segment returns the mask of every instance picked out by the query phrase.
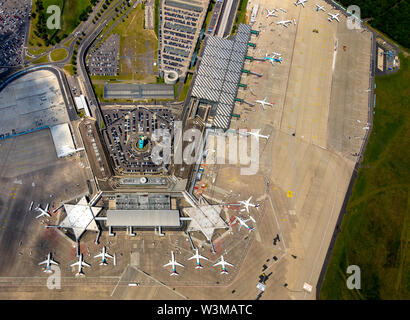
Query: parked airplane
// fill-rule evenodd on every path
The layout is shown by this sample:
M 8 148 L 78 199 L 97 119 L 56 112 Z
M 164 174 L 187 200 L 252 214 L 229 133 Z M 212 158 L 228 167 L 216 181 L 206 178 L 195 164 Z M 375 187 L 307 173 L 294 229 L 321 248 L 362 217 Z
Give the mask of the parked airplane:
M 287 28 L 287 26 L 288 28 L 287 23 L 292 23 L 292 21 L 290 20 L 284 20 L 277 22 L 277 25 L 281 24 L 283 26 Z
M 287 11 L 285 9 L 281 8 L 279 8 L 282 12 L 287 13 Z
M 51 217 L 51 216 L 48 211 L 49 205 L 48 203 L 45 209 L 42 209 L 40 205 L 40 204 L 34 209 L 37 211 L 41 212 L 41 214 L 35 217 L 37 218 L 37 219 L 43 216 Z
M 337 20 L 339 22 L 341 21 L 338 19 L 339 13 L 335 14 L 328 13 L 329 16 L 330 14 L 330 17 L 328 19 L 331 23 L 333 20 Z
M 275 13 L 275 9 L 271 11 L 267 9 L 267 13 L 266 18 L 271 17 L 269 16 L 277 17 L 277 15 Z
M 91 267 L 90 265 L 85 262 L 84 263 L 83 256 L 84 255 L 80 254 L 79 259 L 79 261 L 69 266 L 71 266 L 72 267 L 78 265 L 78 274 L 77 272 L 76 276 L 83 275 L 84 275 L 83 270 L 82 272 L 82 267 L 84 266 Z
M 294 3 L 296 7 L 297 6 L 300 4 L 304 7 L 304 3 L 308 1 L 306 0 L 298 0 Z
M 233 266 L 233 265 L 228 262 L 224 260 L 223 255 L 221 255 L 221 261 L 218 262 L 213 265 L 214 266 L 222 265 L 221 266 L 221 274 L 228 274 L 228 273 L 225 266 L 227 265 L 230 266 L 234 267 Z
M 239 201 L 239 205 L 240 204 L 244 205 L 247 212 L 249 215 L 249 207 L 259 208 L 259 204 L 254 204 L 250 203 L 251 198 L 252 200 L 252 195 L 248 200 L 243 201 Z
M 319 6 L 321 5 L 316 4 L 316 11 L 318 12 L 322 10 L 322 11 L 326 11 L 325 10 L 324 6 Z
M 51 264 L 58 265 L 58 263 L 52 260 L 51 257 L 51 253 L 48 253 L 47 258 L 46 260 L 39 263 L 38 265 L 46 264 L 46 266 L 44 272 L 51 273 L 52 273 L 52 271 L 50 267 L 51 267 Z
M 249 231 L 250 232 L 254 230 L 254 228 L 247 225 L 246 222 L 251 221 L 251 219 L 242 220 L 241 218 L 237 217 L 236 217 L 234 221 L 238 221 L 239 222 L 239 226 L 238 230 L 239 232 L 242 226 L 246 227 Z
M 196 269 L 201 269 L 203 268 L 201 264 L 200 263 L 200 259 L 202 259 L 209 260 L 209 259 L 200 255 L 199 256 L 198 250 L 196 247 L 195 251 L 196 251 L 195 255 L 194 255 L 187 260 L 197 259 L 196 260 Z
M 279 62 L 280 64 L 282 62 L 282 58 L 281 57 L 277 57 L 274 55 L 271 56 L 273 57 L 270 57 L 266 54 L 265 58 L 263 59 L 268 60 L 274 65 L 275 62 Z
M 176 261 L 174 256 L 174 252 L 172 250 L 171 252 L 172 256 L 172 260 L 169 260 L 169 263 L 166 264 L 162 267 L 171 266 L 172 266 L 172 274 L 171 272 L 170 276 L 175 276 L 179 275 L 176 271 L 176 266 L 179 266 L 184 267 L 184 266 Z
M 106 257 L 114 259 L 115 258 L 106 252 L 106 247 L 104 246 L 101 253 L 93 257 L 96 258 L 101 257 L 101 261 L 100 265 L 107 265 L 106 258 Z
M 274 104 L 275 103 L 270 103 L 266 101 L 267 97 L 266 97 L 262 100 L 256 100 L 256 102 L 261 104 L 262 108 L 265 109 L 265 105 L 268 105 L 273 106 Z
M 252 135 L 256 137 L 256 138 L 260 138 L 269 139 L 269 134 L 268 136 L 262 135 L 259 134 L 259 131 L 261 130 L 256 131 L 258 132 L 247 132 L 248 135 Z

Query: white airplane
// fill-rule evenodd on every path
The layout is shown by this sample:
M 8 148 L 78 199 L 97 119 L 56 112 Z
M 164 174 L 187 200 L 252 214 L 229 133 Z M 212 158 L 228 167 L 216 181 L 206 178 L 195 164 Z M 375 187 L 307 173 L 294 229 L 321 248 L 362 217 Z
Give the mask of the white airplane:
M 282 61 L 282 57 L 278 57 L 274 55 L 273 55 L 270 57 L 266 54 L 264 59 L 267 60 L 269 60 L 273 66 L 275 63 L 276 62 L 281 63 Z
M 106 247 L 104 246 L 101 253 L 93 257 L 96 258 L 101 257 L 101 261 L 100 265 L 107 265 L 106 258 L 106 257 L 114 259 L 115 258 L 106 252 Z
M 83 270 L 82 272 L 82 267 L 84 266 L 91 267 L 90 265 L 85 262 L 84 263 L 83 256 L 84 255 L 80 254 L 79 259 L 79 261 L 69 266 L 71 266 L 72 267 L 78 265 L 78 274 L 77 272 L 76 276 L 83 275 L 84 275 Z
M 200 255 L 199 256 L 198 250 L 196 247 L 195 251 L 196 251 L 195 255 L 194 255 L 187 260 L 197 259 L 196 260 L 196 269 L 201 269 L 203 268 L 201 264 L 200 263 L 200 259 L 202 259 L 209 260 L 209 259 Z
M 370 126 L 366 126 L 362 128 L 364 129 L 362 130 L 370 130 Z
M 242 219 L 236 216 L 236 219 L 233 221 L 237 221 L 239 222 L 239 226 L 238 230 L 239 232 L 242 226 L 246 227 L 249 231 L 250 232 L 254 230 L 254 228 L 247 225 L 246 222 L 251 221 L 251 219 L 242 220 Z
M 269 136 L 271 135 L 265 136 L 266 135 L 261 135 L 259 134 L 260 130 L 256 131 L 258 132 L 247 132 L 248 135 L 252 135 L 256 137 L 256 138 L 260 138 L 269 139 Z
M 218 262 L 213 265 L 214 266 L 222 265 L 221 266 L 221 274 L 228 274 L 228 273 L 225 266 L 227 265 L 230 266 L 234 267 L 233 266 L 233 265 L 228 262 L 224 260 L 223 255 L 221 255 L 221 261 Z
M 318 12 L 322 10 L 322 11 L 326 11 L 325 10 L 324 6 L 319 6 L 321 5 L 316 4 L 316 11 Z
M 268 105 L 273 106 L 274 104 L 275 103 L 270 103 L 266 101 L 267 97 L 266 97 L 262 100 L 256 100 L 256 102 L 261 104 L 262 108 L 265 109 L 265 105 Z
M 45 209 L 42 209 L 39 203 L 38 207 L 35 208 L 35 210 L 41 212 L 41 214 L 37 216 L 36 215 L 36 219 L 37 219 L 43 216 L 51 217 L 51 216 L 48 211 L 49 205 L 48 203 Z
M 175 276 L 179 275 L 176 271 L 176 266 L 179 266 L 184 267 L 184 266 L 176 261 L 174 256 L 174 252 L 172 250 L 171 252 L 172 256 L 172 260 L 169 260 L 169 263 L 166 264 L 162 267 L 171 266 L 172 266 L 172 274 L 171 272 L 170 276 Z
M 240 204 L 244 205 L 247 212 L 249 215 L 249 207 L 259 208 L 259 204 L 254 204 L 250 203 L 251 198 L 252 200 L 252 195 L 248 200 L 243 201 L 239 201 L 239 205 Z
M 298 0 L 294 3 L 296 7 L 297 6 L 300 4 L 304 7 L 304 3 L 308 1 L 306 0 Z
M 58 265 L 58 263 L 52 260 L 51 257 L 51 253 L 48 253 L 47 258 L 46 260 L 39 263 L 38 265 L 46 264 L 46 266 L 44 272 L 51 273 L 52 273 L 52 272 L 51 268 L 50 270 L 51 264 Z
M 271 10 L 271 11 L 267 9 L 267 13 L 266 18 L 270 17 L 271 16 L 277 17 L 277 15 L 275 13 L 276 9 Z
M 331 23 L 333 20 L 337 20 L 339 22 L 341 21 L 338 19 L 339 13 L 335 14 L 328 13 L 329 16 L 330 14 L 330 17 L 328 19 Z
M 283 20 L 278 22 L 277 21 L 277 25 L 281 25 L 287 28 L 287 26 L 288 28 L 287 23 L 292 23 L 292 21 L 290 20 Z

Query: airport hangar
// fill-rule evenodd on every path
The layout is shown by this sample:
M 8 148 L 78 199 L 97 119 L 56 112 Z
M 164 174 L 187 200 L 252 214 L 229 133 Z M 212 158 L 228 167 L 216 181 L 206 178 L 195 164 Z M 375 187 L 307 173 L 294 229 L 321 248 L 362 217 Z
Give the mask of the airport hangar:
M 0 140 L 34 132 L 45 129 L 50 129 L 56 152 L 58 158 L 66 156 L 72 153 L 75 149 L 75 145 L 69 117 L 58 80 L 54 74 L 47 70 L 39 70 L 34 72 L 28 73 L 15 80 L 0 92 L 0 111 L 2 115 L 0 122 Z

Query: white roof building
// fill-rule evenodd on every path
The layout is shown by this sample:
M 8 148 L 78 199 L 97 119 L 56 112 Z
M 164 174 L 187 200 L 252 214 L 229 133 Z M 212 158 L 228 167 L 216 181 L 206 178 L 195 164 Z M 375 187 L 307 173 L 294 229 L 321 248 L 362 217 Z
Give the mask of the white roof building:
M 50 128 L 55 148 L 58 158 L 60 158 L 72 153 L 68 152 L 71 150 L 75 150 L 74 144 L 70 129 L 68 123 L 64 123 L 64 124 L 57 125 Z
M 96 207 L 90 206 L 84 195 L 76 205 L 64 204 L 64 207 L 67 215 L 65 219 L 60 223 L 60 227 L 65 228 L 70 228 L 72 229 L 77 240 L 78 240 L 85 231 L 89 230 L 98 232 L 99 230 L 98 226 L 94 218 L 99 214 L 102 209 L 101 207 Z

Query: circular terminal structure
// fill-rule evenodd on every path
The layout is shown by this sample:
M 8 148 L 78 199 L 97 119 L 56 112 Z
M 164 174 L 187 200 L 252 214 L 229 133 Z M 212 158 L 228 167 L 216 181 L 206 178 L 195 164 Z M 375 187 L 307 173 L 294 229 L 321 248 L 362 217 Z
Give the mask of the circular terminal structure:
M 165 70 L 164 73 L 164 80 L 166 84 L 171 84 L 171 85 L 175 84 L 178 80 L 179 76 L 177 72 L 173 70 Z
M 141 177 L 140 179 L 140 183 L 143 184 L 147 183 L 148 179 L 145 177 Z

